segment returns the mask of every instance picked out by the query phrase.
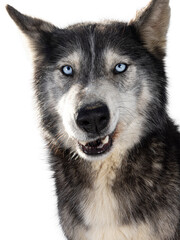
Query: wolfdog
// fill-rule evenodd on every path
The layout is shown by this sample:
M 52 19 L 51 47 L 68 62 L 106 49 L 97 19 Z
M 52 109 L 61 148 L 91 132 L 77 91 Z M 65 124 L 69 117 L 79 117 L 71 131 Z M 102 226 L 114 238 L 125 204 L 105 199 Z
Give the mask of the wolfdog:
M 8 4 L 7 11 L 18 26 L 29 39 L 34 55 L 35 72 L 34 77 L 34 86 L 40 113 L 42 127 L 49 151 L 49 162 L 54 174 L 58 203 L 59 218 L 65 235 L 68 240 L 180 240 L 180 135 L 176 126 L 167 114 L 167 97 L 166 90 L 167 80 L 164 65 L 164 59 L 166 52 L 166 37 L 169 24 L 170 14 L 169 0 L 152 0 L 146 7 L 137 13 L 135 18 L 128 23 L 113 21 L 98 23 L 85 23 L 75 24 L 62 29 L 42 20 L 23 15 Z

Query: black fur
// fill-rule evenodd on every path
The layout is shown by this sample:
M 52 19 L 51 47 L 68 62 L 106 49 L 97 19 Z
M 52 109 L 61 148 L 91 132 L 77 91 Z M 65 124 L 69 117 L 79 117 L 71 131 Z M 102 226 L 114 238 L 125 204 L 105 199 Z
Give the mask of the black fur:
M 44 23 L 40 20 L 30 18 L 21 14 L 8 5 L 7 10 L 20 28 L 26 34 L 32 39 L 35 38 L 33 42 L 33 47 L 36 53 L 35 62 L 35 79 L 34 84 L 42 119 L 42 127 L 52 138 L 46 136 L 47 144 L 50 154 L 49 160 L 54 174 L 60 220 L 66 236 L 68 240 L 77 240 L 72 233 L 79 226 L 86 230 L 90 228 L 85 222 L 81 203 L 86 202 L 89 192 L 93 190 L 93 184 L 95 180 L 96 174 L 92 167 L 91 162 L 86 161 L 77 155 L 72 157 L 70 148 L 66 149 L 60 137 L 57 141 L 59 129 L 60 116 L 52 110 L 53 106 L 48 103 L 49 81 L 52 85 L 51 92 L 53 96 L 58 96 L 58 89 L 54 83 L 51 76 L 58 61 L 78 49 L 84 53 L 84 57 L 81 63 L 81 72 L 78 73 L 78 81 L 82 86 L 86 86 L 91 81 L 90 74 L 90 70 L 94 67 L 93 76 L 95 80 L 105 76 L 109 73 L 105 71 L 105 64 L 102 56 L 104 49 L 108 47 L 113 49 L 122 55 L 128 55 L 132 61 L 136 63 L 137 70 L 140 69 L 144 72 L 144 76 L 148 76 L 148 85 L 153 94 L 153 100 L 142 114 L 147 117 L 143 129 L 143 136 L 140 141 L 127 151 L 122 160 L 121 167 L 116 170 L 116 176 L 112 186 L 112 190 L 118 202 L 119 210 L 119 218 L 122 225 L 130 225 L 150 222 L 153 233 L 158 235 L 160 240 L 180 240 L 180 135 L 177 128 L 167 114 L 166 106 L 167 104 L 167 95 L 166 91 L 167 81 L 166 75 L 164 69 L 164 62 L 162 49 L 156 48 L 156 55 L 146 47 L 140 31 L 134 23 L 129 24 L 124 23 L 114 22 L 107 24 L 79 24 L 71 26 L 65 29 L 60 29 L 48 23 L 46 27 L 41 27 Z M 72 84 L 76 84 L 76 80 L 72 83 L 69 78 L 63 87 L 62 94 L 67 92 Z M 164 220 L 165 226 L 172 230 L 171 236 L 166 238 L 161 238 L 161 236 L 166 236 L 166 230 L 161 229 Z M 91 44 L 90 40 L 93 36 L 94 44 L 95 59 L 92 67 L 92 59 Z M 142 88 L 140 81 L 136 91 L 137 97 L 140 95 Z M 114 84 L 119 84 L 118 78 L 114 77 Z M 161 216 L 166 219 L 161 220 Z

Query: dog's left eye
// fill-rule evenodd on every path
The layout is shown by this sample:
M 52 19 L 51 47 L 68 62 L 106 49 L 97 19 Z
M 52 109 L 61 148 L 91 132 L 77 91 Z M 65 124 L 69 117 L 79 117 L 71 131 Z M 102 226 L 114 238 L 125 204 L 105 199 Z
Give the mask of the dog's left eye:
M 125 72 L 127 70 L 128 66 L 128 65 L 124 63 L 120 63 L 116 65 L 114 69 L 114 73 L 116 74 Z
M 73 68 L 69 65 L 65 65 L 67 66 L 63 66 L 62 69 L 61 69 L 63 74 L 67 76 L 72 76 L 73 74 Z

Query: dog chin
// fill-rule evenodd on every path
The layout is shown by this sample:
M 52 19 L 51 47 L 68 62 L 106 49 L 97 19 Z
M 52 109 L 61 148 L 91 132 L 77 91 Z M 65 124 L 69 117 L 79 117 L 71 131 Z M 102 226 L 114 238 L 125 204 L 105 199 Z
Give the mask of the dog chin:
M 110 155 L 112 151 L 113 146 L 112 148 L 111 146 L 111 150 L 108 152 L 103 154 L 97 155 L 88 155 L 83 152 L 82 151 L 78 146 L 77 148 L 77 152 L 79 156 L 83 159 L 87 161 L 92 161 L 90 162 L 95 161 L 102 161 L 108 158 Z

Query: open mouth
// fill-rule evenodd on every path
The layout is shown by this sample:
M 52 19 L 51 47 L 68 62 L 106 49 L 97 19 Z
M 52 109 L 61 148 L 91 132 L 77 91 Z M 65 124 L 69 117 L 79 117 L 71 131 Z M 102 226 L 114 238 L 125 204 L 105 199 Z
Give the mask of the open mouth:
M 80 148 L 85 154 L 90 155 L 98 155 L 106 153 L 109 151 L 112 145 L 112 136 L 110 135 L 108 136 L 107 136 L 101 139 L 102 138 L 95 140 L 97 141 L 87 142 L 88 143 L 84 142 L 78 142 Z

